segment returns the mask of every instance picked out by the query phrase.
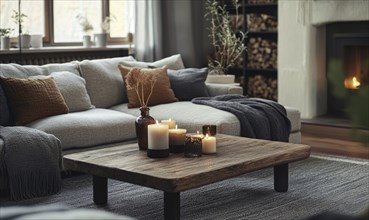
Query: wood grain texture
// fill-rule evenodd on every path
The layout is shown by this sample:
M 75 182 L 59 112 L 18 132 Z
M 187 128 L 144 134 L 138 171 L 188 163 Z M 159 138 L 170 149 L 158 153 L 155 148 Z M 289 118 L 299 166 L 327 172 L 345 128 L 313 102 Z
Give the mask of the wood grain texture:
M 64 165 L 66 169 L 82 172 L 98 176 L 110 178 L 169 192 L 180 192 L 233 177 L 246 173 L 264 168 L 288 163 L 294 161 L 308 158 L 310 154 L 310 146 L 304 145 L 253 139 L 217 134 L 217 153 L 213 155 L 204 155 L 198 158 L 186 158 L 181 154 L 171 154 L 168 158 L 158 159 L 147 158 L 146 151 L 138 151 L 138 144 L 131 144 L 96 150 L 81 152 L 64 156 Z

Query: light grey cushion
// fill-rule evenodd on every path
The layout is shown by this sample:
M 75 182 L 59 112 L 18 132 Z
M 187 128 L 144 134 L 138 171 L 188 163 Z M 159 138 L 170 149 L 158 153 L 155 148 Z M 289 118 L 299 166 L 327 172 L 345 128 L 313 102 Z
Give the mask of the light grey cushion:
M 53 64 L 49 64 L 40 66 L 34 65 L 30 65 L 8 64 L 0 64 L 0 75 L 7 77 L 26 78 L 31 77 L 29 76 L 44 75 L 48 75 L 54 72 L 66 71 L 71 72 L 77 75 L 80 75 L 78 69 L 77 63 L 75 62 L 69 62 L 71 63 Z
M 243 88 L 240 86 L 233 84 L 220 84 L 210 83 L 206 83 L 207 88 L 210 96 L 224 95 L 229 94 L 237 94 L 242 95 L 243 93 Z
M 69 113 L 62 115 L 52 116 L 35 121 L 27 125 L 29 127 L 41 130 L 54 135 L 61 140 L 63 150 L 75 147 L 87 147 L 96 145 L 116 142 L 128 140 L 135 138 L 135 121 L 136 117 L 119 112 L 106 109 L 101 109 L 98 108 L 80 112 Z
M 124 57 L 104 59 L 90 60 L 85 60 L 79 63 L 79 68 L 82 76 L 86 81 L 86 85 L 87 91 L 90 97 L 92 105 L 93 105 L 99 108 L 105 108 L 125 102 L 127 102 L 127 98 L 122 77 L 120 72 L 118 68 L 118 64 L 123 61 L 134 61 L 133 57 L 129 56 L 128 57 Z
M 291 143 L 300 144 L 301 142 L 301 132 L 297 131 L 299 132 L 296 132 L 290 133 L 289 139 L 289 143 Z
M 176 54 L 169 57 L 164 58 L 160 60 L 153 62 L 130 61 L 124 61 L 120 63 L 122 64 L 129 67 L 151 68 L 160 68 L 164 66 L 167 66 L 168 69 L 176 70 L 183 69 L 185 68 L 180 54 Z
M 168 70 L 168 74 L 170 81 L 171 87 L 179 101 L 189 101 L 197 97 L 209 97 L 209 93 L 205 84 L 206 79 L 208 74 L 208 68 L 200 68 L 202 69 L 194 68 L 186 68 L 188 69 L 174 70 Z
M 225 134 L 240 136 L 240 124 L 236 116 L 231 113 L 219 110 L 208 106 L 202 105 L 197 105 L 187 101 L 181 101 L 167 104 L 163 104 L 150 107 L 150 115 L 155 119 L 159 120 L 171 118 L 176 120 L 179 128 L 186 128 L 188 132 L 202 131 L 202 126 L 206 124 L 213 124 L 217 126 L 217 132 Z M 109 108 L 111 109 L 123 112 L 130 114 L 134 116 L 138 116 L 140 112 L 138 108 L 128 109 L 127 104 L 122 104 Z
M 73 112 L 82 111 L 94 108 L 91 103 L 90 98 L 87 93 L 85 80 L 81 77 L 75 74 L 65 71 L 60 72 L 55 72 L 50 74 L 51 77 L 53 77 L 69 109 L 69 112 Z M 32 78 L 42 78 L 47 76 L 33 76 Z

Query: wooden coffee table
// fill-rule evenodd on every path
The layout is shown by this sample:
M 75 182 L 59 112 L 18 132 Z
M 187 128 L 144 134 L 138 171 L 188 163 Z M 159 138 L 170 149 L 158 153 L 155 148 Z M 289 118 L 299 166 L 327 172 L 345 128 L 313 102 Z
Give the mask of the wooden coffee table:
M 220 181 L 254 171 L 269 167 L 274 167 L 274 189 L 278 192 L 286 192 L 288 188 L 288 163 L 308 158 L 310 154 L 310 146 L 305 145 L 261 140 L 217 134 L 217 153 L 213 155 L 203 155 L 197 158 L 187 158 L 180 154 L 170 154 L 169 158 L 157 159 L 147 158 L 146 151 L 139 151 L 138 144 L 130 144 L 101 149 L 75 153 L 64 156 L 64 169 L 87 173 L 93 175 L 93 201 L 97 204 L 107 204 L 107 178 L 113 179 L 148 187 L 164 191 L 164 219 L 180 219 L 180 192 Z

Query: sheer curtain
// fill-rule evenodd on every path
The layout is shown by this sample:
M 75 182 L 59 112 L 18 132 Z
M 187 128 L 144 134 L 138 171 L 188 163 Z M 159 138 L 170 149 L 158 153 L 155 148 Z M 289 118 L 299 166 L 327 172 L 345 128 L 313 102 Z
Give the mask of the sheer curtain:
M 141 0 L 136 2 L 136 12 L 135 49 L 136 59 L 142 61 L 154 61 L 177 53 L 181 54 L 186 67 L 202 67 L 207 65 L 207 57 L 209 50 L 209 42 L 206 21 L 204 17 L 205 11 L 204 1 L 180 0 L 182 1 L 164 0 L 160 1 L 156 0 Z

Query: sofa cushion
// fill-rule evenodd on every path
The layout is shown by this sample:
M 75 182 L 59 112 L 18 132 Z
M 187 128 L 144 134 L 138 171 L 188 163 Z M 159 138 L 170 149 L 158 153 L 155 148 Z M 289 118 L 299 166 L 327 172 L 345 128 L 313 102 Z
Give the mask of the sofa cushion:
M 240 134 L 240 124 L 236 116 L 231 113 L 223 111 L 207 106 L 194 104 L 190 102 L 186 101 L 181 101 L 167 104 L 163 104 L 150 107 L 150 114 L 154 119 L 161 120 L 170 118 L 175 119 L 179 128 L 186 128 L 189 133 L 191 132 L 202 131 L 202 126 L 206 124 L 213 124 L 217 126 L 217 132 L 220 133 L 239 136 Z M 140 112 L 138 108 L 130 109 L 128 108 L 127 104 L 122 104 L 115 106 L 111 107 L 110 109 L 130 114 L 134 116 L 139 116 Z
M 9 109 L 6 96 L 0 82 L 0 125 L 2 126 L 6 126 L 11 124 L 11 118 Z
M 49 116 L 68 113 L 68 108 L 53 78 L 37 79 L 25 79 L 0 77 L 0 81 L 5 91 L 7 97 L 9 101 L 11 110 L 14 114 L 15 120 L 17 125 L 25 125 L 35 120 Z
M 125 79 L 126 84 L 128 85 L 130 84 L 126 83 L 132 81 L 133 85 L 136 77 L 140 75 L 142 76 L 149 75 L 157 79 L 153 87 L 151 96 L 148 101 L 147 106 L 151 106 L 159 104 L 168 103 L 174 102 L 178 100 L 175 96 L 170 84 L 169 78 L 167 74 L 167 70 L 165 66 L 161 68 L 152 69 L 144 68 L 135 68 L 138 69 L 138 75 L 134 76 L 130 72 L 133 68 L 129 67 L 125 67 L 125 66 L 121 64 L 118 66 L 122 74 L 122 78 Z M 127 86 L 128 106 L 129 108 L 133 108 L 142 106 L 140 103 L 136 90 L 132 88 L 129 90 Z M 150 83 L 148 83 L 143 85 L 143 91 L 145 99 L 149 96 L 151 89 Z
M 114 105 L 120 104 L 127 101 L 127 97 L 125 91 L 122 77 L 118 68 L 117 67 L 120 62 L 125 61 L 135 61 L 133 57 L 130 56 L 126 57 L 122 57 L 105 59 L 87 60 L 78 63 L 81 75 L 86 81 L 86 85 L 87 91 L 90 97 L 92 105 L 96 106 L 98 108 L 107 108 Z
M 98 145 L 128 140 L 135 138 L 135 121 L 136 117 L 119 112 L 106 109 L 95 108 L 86 111 L 69 113 L 68 114 L 53 116 L 41 119 L 27 125 L 27 126 L 44 131 L 44 132 L 52 134 L 59 138 L 62 144 L 62 149 L 64 150 L 72 148 L 87 147 Z
M 85 80 L 81 77 L 77 75 L 67 71 L 63 71 L 61 72 L 55 72 L 50 74 L 54 79 L 58 88 L 63 96 L 64 99 L 69 109 L 69 112 L 73 112 L 82 111 L 94 108 L 91 103 L 90 98 L 87 93 Z M 47 76 L 33 76 L 32 78 L 42 78 Z
M 122 61 L 121 64 L 122 64 L 129 67 L 151 68 L 160 68 L 164 66 L 167 66 L 168 69 L 176 70 L 183 69 L 185 68 L 180 54 L 175 54 L 177 55 L 170 56 L 154 62 L 150 62 L 130 61 Z
M 55 64 L 49 64 L 40 66 L 34 65 L 30 65 L 8 64 L 0 64 L 0 75 L 7 77 L 26 78 L 30 76 L 43 75 L 48 75 L 54 72 L 66 71 L 71 72 L 77 75 L 80 75 L 78 69 L 77 63 L 73 62 L 69 63 Z
M 285 106 L 285 108 L 287 112 L 287 116 L 289 119 L 291 123 L 291 133 L 294 132 L 300 131 L 301 127 L 301 119 L 300 121 L 301 116 L 300 111 L 296 109 L 291 107 Z
M 208 97 L 209 93 L 205 84 L 206 79 L 208 74 L 208 69 L 206 68 L 199 69 L 195 68 L 186 68 L 188 69 L 174 70 L 168 70 L 168 74 L 170 81 L 171 87 L 179 101 L 189 101 L 194 98 L 199 97 Z

